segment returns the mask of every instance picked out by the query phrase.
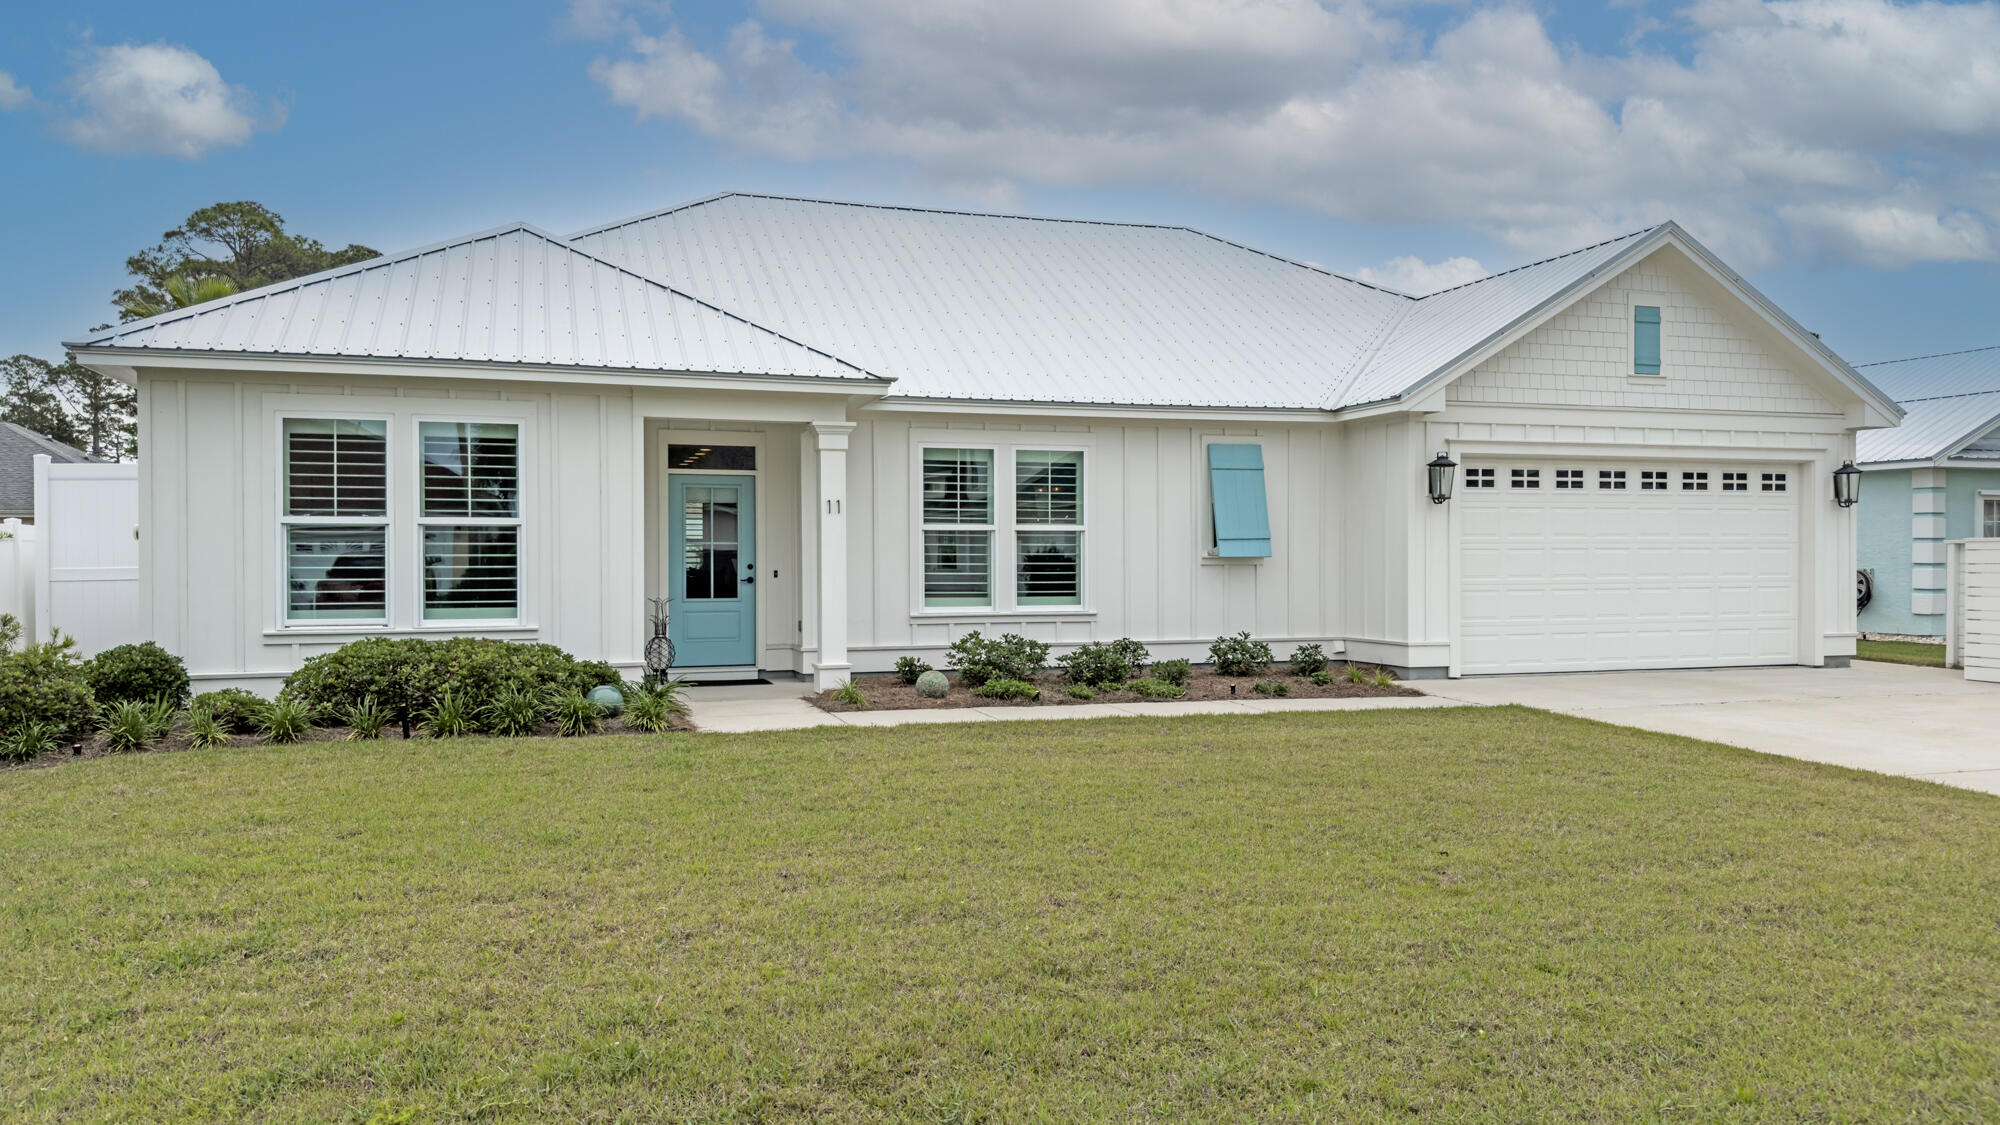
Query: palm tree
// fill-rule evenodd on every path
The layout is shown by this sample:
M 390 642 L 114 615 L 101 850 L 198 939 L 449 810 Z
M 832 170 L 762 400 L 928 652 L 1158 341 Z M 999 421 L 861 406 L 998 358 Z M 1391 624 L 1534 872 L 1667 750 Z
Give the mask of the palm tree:
M 165 303 L 142 297 L 125 306 L 124 311 L 129 319 L 140 319 L 204 303 L 234 294 L 238 291 L 235 283 L 226 277 L 211 275 L 191 277 L 183 275 L 173 275 L 164 280 Z

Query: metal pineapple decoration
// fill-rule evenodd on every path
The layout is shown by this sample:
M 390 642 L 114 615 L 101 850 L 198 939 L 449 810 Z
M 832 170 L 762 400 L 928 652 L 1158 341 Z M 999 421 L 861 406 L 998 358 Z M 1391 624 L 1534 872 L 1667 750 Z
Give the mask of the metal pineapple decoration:
M 668 607 L 667 598 L 649 598 L 649 619 L 651 633 L 645 648 L 646 677 L 649 684 L 654 685 L 664 682 L 675 661 L 675 648 L 669 636 Z

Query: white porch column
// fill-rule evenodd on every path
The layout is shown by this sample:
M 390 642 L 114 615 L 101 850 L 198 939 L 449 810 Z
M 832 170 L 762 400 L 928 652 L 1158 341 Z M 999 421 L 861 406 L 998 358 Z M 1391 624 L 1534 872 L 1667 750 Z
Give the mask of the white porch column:
M 817 660 L 814 665 L 814 685 L 819 691 L 838 686 L 851 675 L 852 666 L 848 658 L 848 547 L 845 505 L 847 486 L 847 451 L 855 422 L 810 422 L 817 454 Z

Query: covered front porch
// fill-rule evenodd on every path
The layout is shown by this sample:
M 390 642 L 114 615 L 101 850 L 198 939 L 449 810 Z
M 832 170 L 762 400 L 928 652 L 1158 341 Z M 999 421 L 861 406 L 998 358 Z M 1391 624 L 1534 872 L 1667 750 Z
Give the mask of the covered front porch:
M 644 605 L 633 608 L 649 669 L 657 667 L 663 654 L 654 636 L 662 627 L 671 645 L 671 674 L 709 683 L 800 678 L 818 688 L 836 686 L 851 675 L 845 593 L 848 579 L 847 492 L 849 437 L 856 425 L 845 418 L 846 402 L 776 403 L 736 396 L 712 402 L 675 394 L 640 406 L 641 447 L 644 452 Z

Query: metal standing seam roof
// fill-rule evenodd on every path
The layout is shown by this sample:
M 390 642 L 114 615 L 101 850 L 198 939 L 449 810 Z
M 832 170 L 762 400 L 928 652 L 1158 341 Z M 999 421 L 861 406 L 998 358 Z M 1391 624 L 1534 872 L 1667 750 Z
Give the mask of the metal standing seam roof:
M 1412 301 L 1409 297 L 1179 227 L 1022 217 L 732 194 L 586 231 L 571 237 L 578 246 L 824 347 L 874 371 L 898 376 L 898 397 L 1027 402 L 1319 409 L 1334 378 L 1364 355 L 1380 326 Z
M 1941 460 L 2000 425 L 2000 346 L 1858 365 L 1866 376 L 1907 411 L 1902 425 L 1894 429 L 1864 431 L 1857 436 L 1857 460 L 1863 464 Z
M 515 224 L 253 290 L 105 330 L 70 347 L 442 361 L 611 369 L 888 380 L 577 248 L 528 224 Z

